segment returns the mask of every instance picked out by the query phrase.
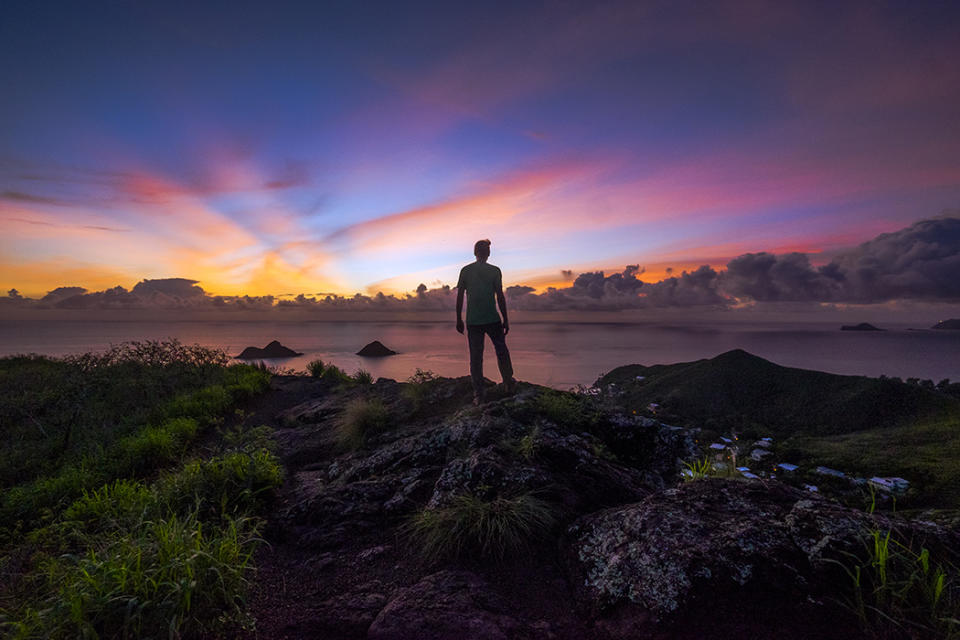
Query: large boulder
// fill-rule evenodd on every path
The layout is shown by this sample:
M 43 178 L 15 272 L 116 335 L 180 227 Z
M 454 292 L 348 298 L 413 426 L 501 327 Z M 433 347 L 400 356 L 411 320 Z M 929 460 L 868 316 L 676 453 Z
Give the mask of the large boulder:
M 741 628 L 762 629 L 769 620 L 771 634 L 778 626 L 792 629 L 790 637 L 847 638 L 852 630 L 841 624 L 823 625 L 823 615 L 842 594 L 840 586 L 850 580 L 834 560 L 846 558 L 844 554 L 862 551 L 865 532 L 872 527 L 899 529 L 912 539 L 944 540 L 952 535 L 935 527 L 859 512 L 783 484 L 714 479 L 692 482 L 652 495 L 638 503 L 613 508 L 580 518 L 568 530 L 566 561 L 581 604 L 612 637 L 637 637 L 636 629 L 676 626 L 702 629 L 729 623 L 724 634 Z M 728 613 L 735 612 L 745 620 L 739 628 Z

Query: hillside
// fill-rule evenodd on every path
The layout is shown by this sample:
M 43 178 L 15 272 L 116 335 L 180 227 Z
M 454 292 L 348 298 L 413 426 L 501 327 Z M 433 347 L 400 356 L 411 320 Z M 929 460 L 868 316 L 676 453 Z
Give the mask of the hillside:
M 795 435 L 835 435 L 911 424 L 918 420 L 960 413 L 960 401 L 937 392 L 894 379 L 847 376 L 781 366 L 740 350 L 734 350 L 710 359 L 667 365 L 630 365 L 617 368 L 599 379 L 597 384 L 602 387 L 615 386 L 621 403 L 634 410 L 640 410 L 652 403 L 660 404 L 659 416 L 683 425 L 701 427 L 722 431 L 757 431 L 782 438 Z

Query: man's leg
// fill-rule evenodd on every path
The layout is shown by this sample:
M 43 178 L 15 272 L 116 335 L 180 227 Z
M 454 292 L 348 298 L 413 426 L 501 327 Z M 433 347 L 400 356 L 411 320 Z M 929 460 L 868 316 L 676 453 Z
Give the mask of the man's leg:
M 513 369 L 509 351 L 506 344 L 502 323 L 497 323 L 490 326 L 489 333 L 495 349 L 499 368 L 505 390 L 512 391 L 514 386 Z
M 482 402 L 484 396 L 483 379 L 483 363 L 484 343 L 485 337 L 483 327 L 476 325 L 467 325 L 467 333 L 470 356 L 470 372 L 474 395 L 474 403 Z

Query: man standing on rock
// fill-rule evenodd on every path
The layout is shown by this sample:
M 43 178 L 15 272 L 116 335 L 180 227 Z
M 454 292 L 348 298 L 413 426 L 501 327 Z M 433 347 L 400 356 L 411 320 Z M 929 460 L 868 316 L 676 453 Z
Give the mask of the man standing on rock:
M 470 356 L 470 371 L 474 394 L 474 404 L 478 405 L 484 400 L 483 369 L 484 335 L 489 335 L 495 349 L 499 368 L 502 377 L 504 390 L 512 393 L 515 384 L 510 356 L 505 340 L 509 327 L 505 298 L 502 287 L 502 274 L 499 268 L 487 262 L 490 252 L 490 240 L 479 240 L 474 247 L 476 261 L 461 268 L 457 287 L 456 328 L 459 333 L 464 334 L 464 323 L 462 317 L 464 293 L 468 296 L 467 304 L 466 325 Z M 498 316 L 496 306 L 501 310 Z

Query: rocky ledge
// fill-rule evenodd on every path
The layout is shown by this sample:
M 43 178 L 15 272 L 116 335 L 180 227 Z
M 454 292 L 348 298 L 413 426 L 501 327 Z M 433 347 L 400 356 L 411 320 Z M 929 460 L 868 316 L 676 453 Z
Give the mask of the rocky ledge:
M 841 606 L 849 580 L 841 564 L 863 550 L 869 530 L 893 530 L 932 549 L 950 549 L 959 541 L 954 530 L 893 516 L 873 515 L 773 481 L 706 479 L 680 483 L 679 467 L 696 453 L 690 432 L 652 419 L 624 414 L 599 399 L 521 384 L 517 393 L 473 408 L 469 379 L 427 379 L 417 384 L 381 379 L 374 385 L 335 389 L 323 380 L 279 376 L 261 411 L 274 417 L 276 443 L 290 474 L 271 520 L 250 605 L 259 637 L 285 638 L 560 639 L 777 637 L 782 638 L 865 638 L 853 617 Z M 344 445 L 343 431 L 355 427 L 364 407 L 376 407 L 361 445 Z M 487 538 L 468 535 L 483 518 L 500 523 Z M 509 530 L 512 539 L 496 539 L 496 531 Z

